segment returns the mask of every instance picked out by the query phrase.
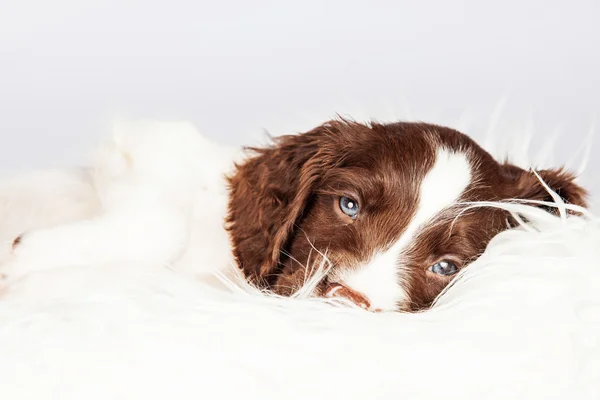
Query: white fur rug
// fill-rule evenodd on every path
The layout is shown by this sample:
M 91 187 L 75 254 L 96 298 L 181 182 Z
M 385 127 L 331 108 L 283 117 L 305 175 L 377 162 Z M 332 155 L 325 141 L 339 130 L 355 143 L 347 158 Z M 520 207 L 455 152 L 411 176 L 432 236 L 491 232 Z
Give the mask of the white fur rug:
M 431 310 L 420 314 L 376 314 L 305 298 L 287 299 L 266 297 L 237 281 L 228 272 L 230 258 L 220 220 L 224 211 L 225 193 L 219 178 L 237 152 L 207 141 L 198 136 L 196 150 L 182 156 L 180 145 L 166 146 L 164 131 L 177 143 L 173 130 L 194 131 L 187 125 L 161 125 L 154 144 L 116 133 L 91 176 L 87 170 L 44 171 L 6 181 L 0 188 L 0 238 L 8 241 L 23 230 L 50 227 L 48 233 L 23 244 L 47 243 L 35 255 L 14 261 L 4 248 L 4 272 L 12 278 L 0 301 L 0 398 L 6 399 L 355 399 L 600 399 L 600 220 L 593 216 L 558 218 L 519 205 L 520 211 L 535 223 L 536 229 L 519 229 L 499 234 L 479 260 L 473 263 Z M 191 177 L 201 179 L 185 231 L 192 233 L 183 250 L 169 253 L 169 246 L 179 246 L 152 236 L 153 219 L 145 219 L 153 208 L 131 194 L 141 188 L 164 189 L 160 176 L 154 181 L 114 178 L 122 172 L 114 156 L 121 154 L 146 164 L 145 179 L 171 165 L 196 171 Z M 111 232 L 137 249 L 149 249 L 133 262 L 116 253 L 102 253 L 92 260 L 79 261 L 77 251 L 95 238 L 84 238 L 71 249 L 58 239 L 66 230 L 52 231 L 53 226 L 121 212 L 124 197 L 138 219 L 127 220 L 132 237 Z M 178 257 L 166 267 L 158 260 L 163 251 Z M 108 189 L 117 183 L 128 182 L 127 190 L 116 195 Z M 225 285 L 212 272 L 216 269 L 233 281 Z M 162 200 L 173 207 L 177 192 Z

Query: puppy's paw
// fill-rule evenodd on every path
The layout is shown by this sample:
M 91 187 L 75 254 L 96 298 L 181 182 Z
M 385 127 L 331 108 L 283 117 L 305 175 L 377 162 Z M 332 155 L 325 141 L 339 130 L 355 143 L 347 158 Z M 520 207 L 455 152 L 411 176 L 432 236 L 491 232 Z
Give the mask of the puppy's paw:
M 0 296 L 2 296 L 10 285 L 14 277 L 17 277 L 17 274 L 14 274 L 15 268 L 12 256 L 10 256 L 9 259 L 2 263 L 0 263 Z M 18 268 L 15 269 L 18 270 Z
M 19 257 L 17 255 L 23 253 L 25 247 L 24 244 L 25 243 L 24 239 L 26 235 L 22 234 L 13 239 L 10 245 L 9 254 L 8 261 L 7 259 L 7 264 L 11 264 L 15 262 Z
M 8 253 L 8 257 L 0 266 L 0 274 L 4 275 L 4 279 L 0 278 L 0 285 L 18 278 L 30 272 L 44 269 L 55 261 L 53 257 L 53 247 L 51 243 L 43 232 L 36 232 L 34 231 L 19 235 L 12 240 Z
M 15 254 L 15 250 L 20 244 L 22 239 L 22 235 L 20 235 L 11 240 L 6 241 L 2 250 L 2 254 L 0 264 L 0 293 L 8 285 L 9 277 L 11 276 L 14 269 L 14 265 L 16 260 Z
M 23 235 L 18 235 L 12 242 L 11 247 L 11 251 L 14 251 L 17 246 L 21 243 Z

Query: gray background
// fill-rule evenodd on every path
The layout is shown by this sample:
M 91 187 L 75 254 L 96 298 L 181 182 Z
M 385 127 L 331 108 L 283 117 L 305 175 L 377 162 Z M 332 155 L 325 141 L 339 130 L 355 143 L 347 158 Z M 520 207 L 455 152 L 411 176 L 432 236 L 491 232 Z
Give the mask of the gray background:
M 451 125 L 481 139 L 499 102 L 505 103 L 498 125 L 498 132 L 533 132 L 532 149 L 539 150 L 556 136 L 555 163 L 568 162 L 585 139 L 600 108 L 600 1 L 312 1 L 148 1 L 0 0 L 0 167 L 2 171 L 82 164 L 104 131 L 110 116 L 181 118 L 191 120 L 207 135 L 230 144 L 258 144 L 265 141 L 264 129 L 275 135 L 305 130 L 339 113 L 361 119 L 372 117 L 379 119 L 410 118 Z M 585 179 L 593 186 L 600 163 L 595 156 L 600 148 L 596 139 Z

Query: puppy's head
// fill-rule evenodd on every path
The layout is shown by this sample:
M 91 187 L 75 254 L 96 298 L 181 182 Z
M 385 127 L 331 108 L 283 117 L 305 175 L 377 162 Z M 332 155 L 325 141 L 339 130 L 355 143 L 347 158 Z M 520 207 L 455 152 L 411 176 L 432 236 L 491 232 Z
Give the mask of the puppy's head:
M 457 272 L 476 259 L 485 249 L 491 238 L 514 222 L 504 210 L 490 208 L 474 208 L 455 219 L 462 210 L 456 202 L 495 201 L 511 199 L 552 200 L 534 174 L 509 164 L 500 164 L 468 137 L 452 129 L 420 123 L 372 124 L 368 125 L 334 120 L 303 134 L 279 137 L 271 147 L 253 150 L 257 153 L 238 166 L 230 181 L 230 194 L 228 226 L 235 256 L 240 267 L 251 281 L 285 296 L 299 289 L 326 256 L 332 267 L 315 291 L 315 295 L 326 295 L 331 288 L 344 290 L 372 310 L 418 310 L 428 307 Z M 537 174 L 567 202 L 585 206 L 585 191 L 573 182 L 574 176 L 561 170 L 540 170 Z

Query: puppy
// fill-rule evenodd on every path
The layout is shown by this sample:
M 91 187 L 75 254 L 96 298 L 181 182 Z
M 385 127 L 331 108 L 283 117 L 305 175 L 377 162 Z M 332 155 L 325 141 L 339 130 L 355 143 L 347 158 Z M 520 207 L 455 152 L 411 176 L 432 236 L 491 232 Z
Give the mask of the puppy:
M 229 171 L 240 150 L 212 142 L 200 134 L 192 124 L 176 121 L 115 121 L 111 131 L 98 148 L 90 167 L 35 171 L 16 175 L 0 182 L 0 296 L 18 295 L 50 270 L 68 270 L 90 267 L 138 267 L 147 269 L 168 267 L 204 280 L 214 280 L 215 270 L 222 273 L 230 269 L 233 262 L 227 233 L 223 227 L 227 202 L 226 184 L 223 176 Z M 53 285 L 43 285 L 34 291 L 36 296 L 54 290 Z
M 254 149 L 252 156 L 237 165 L 229 180 L 229 197 L 227 227 L 238 265 L 253 283 L 282 295 L 290 295 L 300 288 L 325 260 L 329 269 L 314 291 L 314 296 L 343 296 L 369 310 L 383 311 L 394 310 L 415 311 L 427 309 L 457 273 L 479 257 L 496 234 L 517 224 L 505 210 L 480 207 L 465 211 L 464 202 L 519 200 L 552 201 L 552 197 L 535 174 L 507 163 L 500 163 L 464 134 L 444 127 L 421 123 L 363 124 L 344 121 L 332 121 L 303 134 L 278 137 L 271 147 Z M 541 179 L 566 202 L 585 207 L 587 192 L 575 183 L 573 175 L 561 168 L 536 171 Z

